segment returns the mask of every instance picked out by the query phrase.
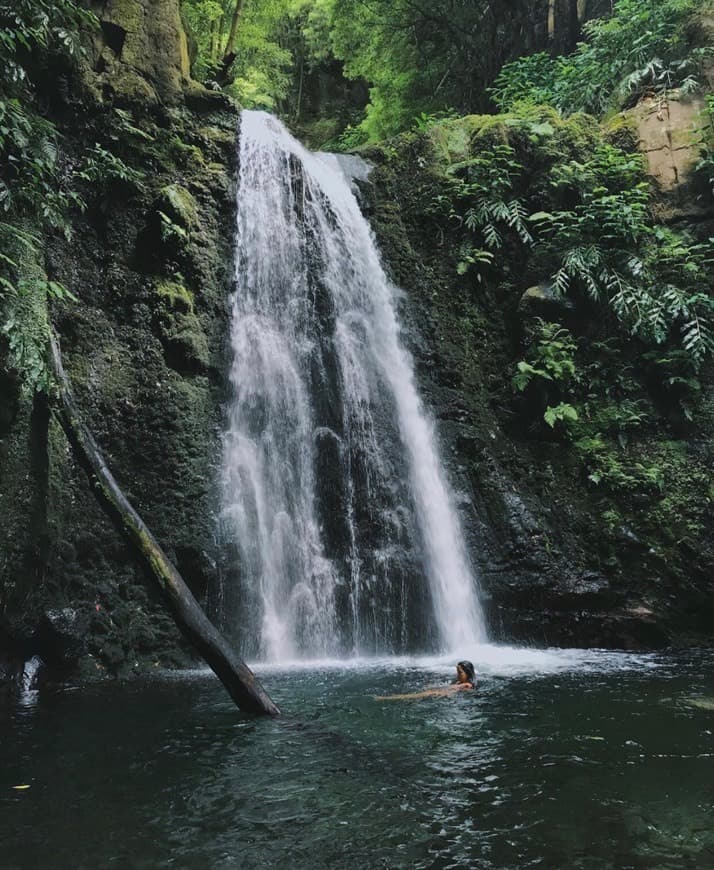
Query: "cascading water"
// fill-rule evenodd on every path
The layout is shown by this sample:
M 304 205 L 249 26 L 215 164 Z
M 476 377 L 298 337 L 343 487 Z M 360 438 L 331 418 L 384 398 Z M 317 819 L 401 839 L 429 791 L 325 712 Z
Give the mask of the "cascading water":
M 224 594 L 224 622 L 240 619 L 245 653 L 276 660 L 307 656 L 396 652 L 442 648 L 466 649 L 483 638 L 482 618 L 458 520 L 438 454 L 433 427 L 418 398 L 411 359 L 400 342 L 393 287 L 383 271 L 372 233 L 334 156 L 308 153 L 276 119 L 264 112 L 242 113 L 237 226 L 236 292 L 233 299 L 231 384 L 233 389 L 223 455 L 223 531 L 235 544 L 240 593 Z

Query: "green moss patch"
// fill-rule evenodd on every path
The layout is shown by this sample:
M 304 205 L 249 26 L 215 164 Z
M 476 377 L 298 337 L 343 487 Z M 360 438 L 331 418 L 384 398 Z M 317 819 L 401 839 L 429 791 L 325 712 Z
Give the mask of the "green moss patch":
M 194 294 L 182 284 L 177 281 L 171 280 L 160 280 L 156 286 L 156 292 L 162 301 L 166 303 L 173 309 L 187 313 L 194 313 Z

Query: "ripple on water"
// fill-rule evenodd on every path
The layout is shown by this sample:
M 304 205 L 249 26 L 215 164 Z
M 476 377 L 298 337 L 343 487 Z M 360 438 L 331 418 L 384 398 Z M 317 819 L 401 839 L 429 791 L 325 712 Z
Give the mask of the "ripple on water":
M 287 714 L 279 720 L 252 719 L 236 713 L 216 680 L 201 672 L 176 674 L 144 684 L 101 686 L 41 697 L 34 707 L 12 710 L 0 749 L 3 867 L 45 867 L 50 854 L 56 867 L 398 867 L 626 867 L 711 866 L 714 762 L 711 710 L 687 702 L 714 697 L 713 656 L 637 656 L 589 651 L 523 651 L 516 648 L 484 647 L 471 652 L 482 678 L 476 693 L 381 705 L 371 696 L 415 689 L 450 679 L 455 657 L 257 666 L 261 679 Z M 18 782 L 32 785 L 24 792 L 11 791 Z

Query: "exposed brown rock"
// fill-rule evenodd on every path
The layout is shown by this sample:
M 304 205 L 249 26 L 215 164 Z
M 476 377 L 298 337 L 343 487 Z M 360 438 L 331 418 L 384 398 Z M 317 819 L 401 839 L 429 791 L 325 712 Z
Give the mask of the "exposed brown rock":
M 183 98 L 183 90 L 190 80 L 190 64 L 187 38 L 182 25 L 178 0 L 106 0 L 91 4 L 100 22 L 100 28 L 93 40 L 91 65 L 97 79 L 90 84 L 100 98 L 108 97 L 127 103 L 177 103 Z
M 671 192 L 688 180 L 688 176 L 698 156 L 697 130 L 701 125 L 701 113 L 705 105 L 701 98 L 686 99 L 663 99 L 653 96 L 644 99 L 627 113 L 636 121 L 639 138 L 639 148 L 646 155 L 649 172 L 664 192 Z

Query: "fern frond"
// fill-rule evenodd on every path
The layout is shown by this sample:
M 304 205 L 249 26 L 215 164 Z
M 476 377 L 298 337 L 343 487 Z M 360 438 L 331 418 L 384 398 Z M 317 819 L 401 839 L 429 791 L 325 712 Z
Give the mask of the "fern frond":
M 493 223 L 487 223 L 483 228 L 484 239 L 488 247 L 493 248 L 500 248 L 502 245 L 502 237 Z

